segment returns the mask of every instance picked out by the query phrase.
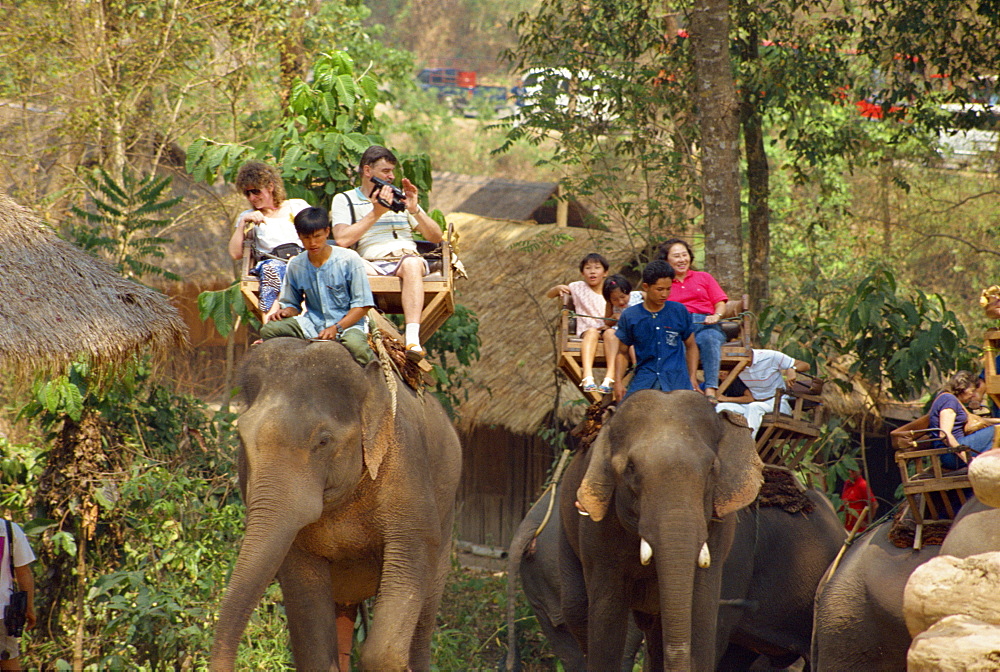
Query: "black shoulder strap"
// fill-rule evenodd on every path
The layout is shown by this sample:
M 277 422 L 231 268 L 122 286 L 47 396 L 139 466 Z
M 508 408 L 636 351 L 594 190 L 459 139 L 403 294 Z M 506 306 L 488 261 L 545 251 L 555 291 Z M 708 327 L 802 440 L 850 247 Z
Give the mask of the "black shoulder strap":
M 17 588 L 17 582 L 13 557 L 13 551 L 14 537 L 12 531 L 12 526 L 10 521 L 5 519 L 6 530 L 8 543 L 7 544 L 8 547 L 7 552 L 9 559 L 12 580 L 15 591 Z
M 346 192 L 340 192 L 345 198 L 347 202 L 349 209 L 351 217 L 351 225 L 355 224 L 357 220 L 354 205 L 350 197 L 350 191 Z

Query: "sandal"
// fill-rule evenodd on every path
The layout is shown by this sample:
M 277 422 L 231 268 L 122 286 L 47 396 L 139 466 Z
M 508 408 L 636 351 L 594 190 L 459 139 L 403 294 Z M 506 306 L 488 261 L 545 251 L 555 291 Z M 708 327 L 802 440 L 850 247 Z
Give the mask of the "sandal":
M 584 392 L 597 392 L 598 388 L 592 376 L 588 376 L 581 381 L 581 387 Z
M 607 378 L 605 378 L 603 382 L 597 387 L 597 391 L 603 394 L 609 394 L 613 392 L 613 386 L 614 380 Z

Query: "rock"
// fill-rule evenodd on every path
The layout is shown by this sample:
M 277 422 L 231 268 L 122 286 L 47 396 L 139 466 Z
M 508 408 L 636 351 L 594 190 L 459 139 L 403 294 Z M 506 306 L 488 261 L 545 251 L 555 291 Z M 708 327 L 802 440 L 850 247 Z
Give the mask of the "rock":
M 942 619 L 931 628 L 914 638 L 908 651 L 907 662 L 907 672 L 938 672 L 945 669 L 951 672 L 991 672 L 1000 669 L 1000 626 L 983 622 L 966 615 L 954 615 Z
M 968 471 L 968 477 L 972 484 L 974 492 L 980 501 L 989 506 L 1000 508 L 1000 450 L 991 450 L 983 453 L 971 461 Z
M 967 615 L 988 623 L 1000 625 L 1000 600 L 996 600 L 1000 592 L 1000 552 L 990 552 L 959 559 L 952 556 L 939 556 L 918 567 L 911 575 L 905 587 L 903 608 L 905 620 L 911 635 L 921 633 L 945 617 L 957 614 Z

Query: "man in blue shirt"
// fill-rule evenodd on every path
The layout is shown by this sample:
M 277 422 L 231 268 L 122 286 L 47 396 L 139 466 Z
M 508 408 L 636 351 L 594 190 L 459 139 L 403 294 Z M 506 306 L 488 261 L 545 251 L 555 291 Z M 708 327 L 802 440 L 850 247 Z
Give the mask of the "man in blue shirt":
M 625 395 L 622 384 L 616 381 L 616 399 L 642 389 L 656 389 L 665 391 L 698 389 L 696 374 L 700 353 L 695 342 L 693 325 L 690 314 L 682 304 L 667 300 L 674 275 L 672 267 L 666 261 L 653 261 L 643 270 L 642 287 L 646 297 L 643 303 L 629 307 L 622 314 L 617 326 L 617 336 L 621 343 L 620 349 L 627 357 L 629 347 L 634 346 L 637 363 L 635 373 Z
M 363 367 L 375 357 L 368 344 L 364 327 L 366 312 L 375 305 L 362 258 L 352 250 L 327 244 L 330 231 L 329 215 L 325 209 L 312 207 L 299 212 L 294 219 L 294 224 L 305 251 L 289 261 L 278 300 L 280 308 L 261 330 L 261 338 L 266 339 L 283 336 L 323 340 L 335 340 L 340 341 Z M 307 311 L 302 315 L 300 307 L 304 300 Z

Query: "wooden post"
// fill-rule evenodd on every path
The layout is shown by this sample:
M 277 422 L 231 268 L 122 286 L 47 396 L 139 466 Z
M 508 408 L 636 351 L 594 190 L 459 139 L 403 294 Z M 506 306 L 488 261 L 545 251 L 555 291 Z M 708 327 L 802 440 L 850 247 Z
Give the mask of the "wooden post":
M 569 203 L 563 192 L 561 185 L 557 185 L 555 196 L 557 197 L 556 212 L 556 224 L 561 227 L 568 227 L 568 207 Z

